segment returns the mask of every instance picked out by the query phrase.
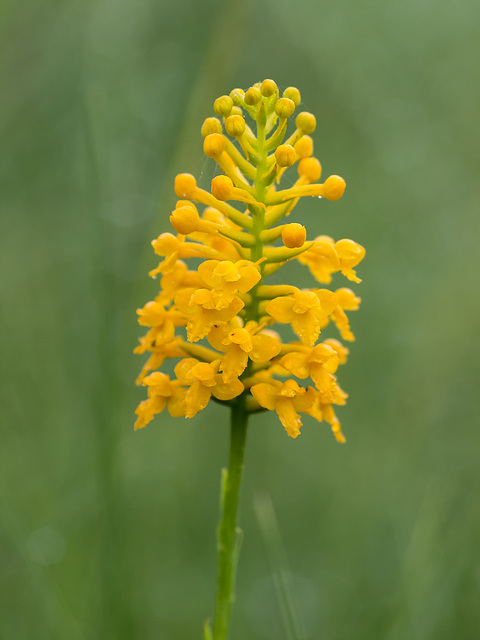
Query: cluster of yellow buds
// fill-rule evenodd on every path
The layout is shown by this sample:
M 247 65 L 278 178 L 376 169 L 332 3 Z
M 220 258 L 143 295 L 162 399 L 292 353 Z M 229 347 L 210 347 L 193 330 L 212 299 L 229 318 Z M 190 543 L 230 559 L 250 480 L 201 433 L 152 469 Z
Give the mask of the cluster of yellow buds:
M 303 288 L 265 283 L 267 279 L 292 258 L 307 266 L 320 284 L 329 284 L 333 273 L 340 272 L 351 281 L 360 282 L 354 269 L 364 256 L 364 248 L 351 240 L 319 236 L 308 242 L 303 224 L 281 222 L 304 195 L 336 200 L 343 196 L 345 181 L 334 174 L 320 184 L 321 164 L 314 156 L 311 136 L 316 126 L 315 116 L 301 111 L 295 118 L 296 129 L 286 139 L 288 122 L 301 102 L 299 90 L 289 86 L 280 97 L 276 83 L 268 79 L 244 91 L 238 88 L 214 101 L 215 116 L 206 119 L 202 127 L 205 154 L 216 161 L 223 173 L 212 179 L 210 192 L 200 188 L 192 174 L 179 174 L 175 180 L 176 206 L 169 219 L 177 235 L 164 233 L 151 243 L 162 261 L 149 275 L 161 275 L 159 295 L 138 311 L 139 323 L 149 329 L 134 351 L 150 355 L 137 381 L 148 388 L 148 398 L 138 406 L 136 428 L 142 428 L 166 407 L 172 416 L 192 417 L 205 408 L 211 398 L 230 406 L 242 398 L 247 412 L 275 410 L 290 437 L 297 437 L 302 423 L 299 411 L 329 423 L 338 442 L 345 441 L 332 405 L 344 405 L 346 394 L 337 383 L 336 369 L 347 360 L 348 349 L 333 337 L 317 343 L 322 329 L 332 321 L 345 341 L 354 340 L 345 311 L 357 310 L 360 300 L 350 289 Z M 291 188 L 281 189 L 277 186 L 285 170 L 297 164 L 298 178 Z M 272 328 L 273 323 L 288 324 L 298 339 L 285 343 Z M 174 379 L 158 371 L 165 359 L 177 359 Z M 190 269 L 184 260 L 195 257 L 197 268 Z M 303 387 L 295 379 L 308 382 Z M 256 125 L 253 130 L 247 120 Z

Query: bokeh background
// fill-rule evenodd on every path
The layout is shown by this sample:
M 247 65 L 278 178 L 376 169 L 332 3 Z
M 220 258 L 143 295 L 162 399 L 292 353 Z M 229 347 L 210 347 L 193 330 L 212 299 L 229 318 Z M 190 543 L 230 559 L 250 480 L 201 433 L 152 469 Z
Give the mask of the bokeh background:
M 326 172 L 344 175 L 349 188 L 336 204 L 306 198 L 295 211 L 310 233 L 353 238 L 368 249 L 359 273 L 364 282 L 354 287 L 364 301 L 351 320 L 357 339 L 339 379 L 351 398 L 339 414 L 349 443 L 337 445 L 327 426 L 306 418 L 300 439 L 288 439 L 275 415 L 262 414 L 251 419 L 241 521 L 245 536 L 240 562 L 232 638 L 306 640 L 477 640 L 480 635 L 480 532 L 479 339 L 479 104 L 480 4 L 475 0 L 452 2 L 426 0 L 342 2 L 143 0 L 2 0 L 0 4 L 1 144 L 1 260 L 0 637 L 15 640 L 181 640 L 201 637 L 201 622 L 212 613 L 215 575 L 215 538 L 220 470 L 228 458 L 227 412 L 215 404 L 191 421 L 160 416 L 143 432 L 133 433 L 134 408 L 144 395 L 133 383 L 143 359 L 131 353 L 140 334 L 134 311 L 154 295 L 157 285 L 146 273 L 157 264 L 149 241 L 168 228 L 168 216 L 175 200 L 172 178 L 179 171 L 192 172 L 206 186 L 217 170 L 203 155 L 200 127 L 217 96 L 269 77 L 302 90 L 302 107 L 317 115 L 316 152 Z M 266 494 L 274 504 L 300 629 L 295 638 L 284 626 L 268 560 L 270 541 L 262 535 L 253 505 Z M 291 271 L 298 283 L 306 271 Z M 349 285 L 338 275 L 335 286 Z

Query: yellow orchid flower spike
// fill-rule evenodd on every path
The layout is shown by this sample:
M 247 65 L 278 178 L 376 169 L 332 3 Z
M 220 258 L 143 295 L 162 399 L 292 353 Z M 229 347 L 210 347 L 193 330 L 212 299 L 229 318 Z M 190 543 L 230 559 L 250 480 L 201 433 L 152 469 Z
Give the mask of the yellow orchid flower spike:
M 219 576 L 213 629 L 206 625 L 204 640 L 225 640 L 228 631 L 234 574 L 236 514 L 248 415 L 274 410 L 289 437 L 296 438 L 301 432 L 303 412 L 310 421 L 328 422 L 338 442 L 346 441 L 333 406 L 345 404 L 347 395 L 338 384 L 337 371 L 349 352 L 336 338 L 322 335 L 323 330 L 338 332 L 343 340 L 354 340 L 347 313 L 358 308 L 360 300 L 353 291 L 338 284 L 334 290 L 281 283 L 280 273 L 292 258 L 307 267 L 323 288 L 334 278 L 345 278 L 354 283 L 362 282 L 355 271 L 365 254 L 363 246 L 347 238 L 336 240 L 316 229 L 310 238 L 301 218 L 295 219 L 296 206 L 303 197 L 315 197 L 320 211 L 324 200 L 336 201 L 344 195 L 346 183 L 339 175 L 323 176 L 321 163 L 314 155 L 313 134 L 317 126 L 314 115 L 305 111 L 297 112 L 302 99 L 299 90 L 291 86 L 281 92 L 273 80 L 267 79 L 244 90 L 237 88 L 213 101 L 213 114 L 201 126 L 204 154 L 218 165 L 218 172 L 209 184 L 200 185 L 192 174 L 185 172 L 176 176 L 173 189 L 177 199 L 169 218 L 174 232 L 164 232 L 151 243 L 161 262 L 149 274 L 160 278 L 157 294 L 138 311 L 139 324 L 148 329 L 134 352 L 149 355 L 136 382 L 148 388 L 148 397 L 138 405 L 136 428 L 143 428 L 165 409 L 175 418 L 193 418 L 213 400 L 231 409 L 231 435 L 230 466 L 224 477 L 219 542 Z M 160 368 L 171 361 L 172 379 Z

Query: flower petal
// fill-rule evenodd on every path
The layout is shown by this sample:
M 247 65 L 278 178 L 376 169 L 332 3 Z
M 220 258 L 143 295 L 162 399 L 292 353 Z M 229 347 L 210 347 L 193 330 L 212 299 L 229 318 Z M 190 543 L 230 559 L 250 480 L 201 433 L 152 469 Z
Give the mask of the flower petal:
M 167 409 L 169 413 L 172 417 L 184 417 L 186 413 L 186 396 L 187 390 L 179 386 L 174 392 L 172 396 L 167 400 Z
M 302 342 L 312 347 L 317 340 L 320 333 L 320 325 L 316 316 L 316 310 L 310 310 L 305 313 L 296 315 L 292 320 L 292 329 L 300 338 Z
M 280 365 L 297 377 L 301 379 L 305 379 L 309 376 L 308 353 L 292 352 L 282 357 L 280 361 Z
M 190 418 L 194 417 L 195 415 L 206 407 L 211 397 L 211 389 L 203 385 L 198 381 L 194 381 L 186 393 L 185 401 L 186 403 L 186 408 L 185 417 Z
M 300 428 L 302 424 L 300 417 L 297 412 L 296 412 L 291 399 L 282 397 L 278 399 L 275 408 L 282 424 L 290 437 L 295 438 L 300 434 Z
M 293 311 L 293 307 L 295 303 L 292 297 L 288 296 L 281 296 L 273 299 L 267 303 L 265 309 L 268 314 L 278 322 L 283 323 L 291 323 L 296 314 Z
M 279 340 L 269 335 L 260 333 L 252 337 L 252 349 L 249 354 L 249 358 L 254 362 L 259 363 L 264 363 L 268 362 L 279 354 L 281 347 Z
M 244 390 L 244 386 L 242 382 L 238 380 L 233 380 L 228 383 L 224 383 L 220 375 L 217 375 L 216 380 L 216 385 L 212 389 L 212 393 L 217 399 L 222 400 L 229 400 L 234 398 L 241 394 Z
M 239 377 L 246 368 L 248 360 L 248 354 L 243 351 L 239 345 L 232 344 L 227 350 L 222 360 L 222 376 L 223 382 L 228 383 Z
M 267 383 L 260 383 L 251 387 L 251 392 L 259 404 L 263 407 L 270 410 L 275 410 L 276 402 L 277 402 L 278 390 L 274 385 Z

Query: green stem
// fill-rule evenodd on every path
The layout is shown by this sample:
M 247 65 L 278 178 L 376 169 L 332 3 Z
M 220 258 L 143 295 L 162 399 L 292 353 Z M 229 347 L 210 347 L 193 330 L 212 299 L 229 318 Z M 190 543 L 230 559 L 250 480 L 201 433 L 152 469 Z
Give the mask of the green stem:
M 218 566 L 217 589 L 213 634 L 213 640 L 227 640 L 230 620 L 231 608 L 234 598 L 234 581 L 240 541 L 240 532 L 237 528 L 237 516 L 239 497 L 243 467 L 245 445 L 247 431 L 248 413 L 246 409 L 244 393 L 231 409 L 231 425 L 230 454 L 228 471 L 224 468 L 222 476 L 221 505 L 221 512 L 217 535 Z

